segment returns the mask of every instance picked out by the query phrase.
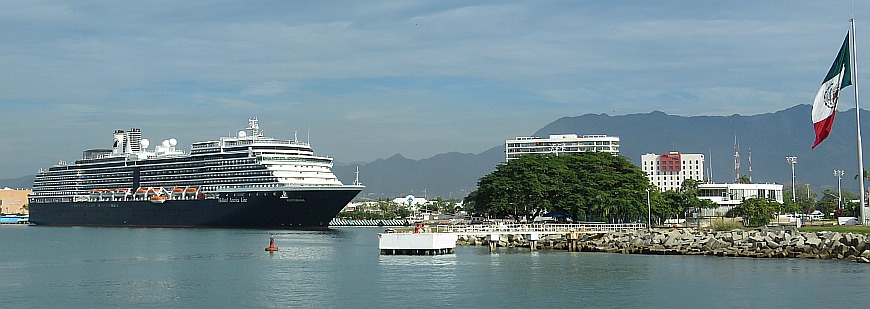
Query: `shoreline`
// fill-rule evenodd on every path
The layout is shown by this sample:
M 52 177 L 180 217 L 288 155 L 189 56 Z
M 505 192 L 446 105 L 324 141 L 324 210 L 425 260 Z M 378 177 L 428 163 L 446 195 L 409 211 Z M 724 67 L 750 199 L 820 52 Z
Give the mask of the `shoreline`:
M 861 263 L 870 263 L 870 238 L 865 234 L 830 232 L 801 232 L 793 227 L 783 227 L 771 228 L 763 227 L 756 230 L 705 231 L 691 228 L 681 229 L 662 229 L 579 234 L 577 240 L 570 240 L 565 237 L 550 237 L 536 241 L 536 250 L 569 250 L 572 246 L 581 252 L 603 252 L 629 254 L 671 255 L 705 255 L 726 257 L 775 258 L 795 258 L 849 260 Z M 495 246 L 502 247 L 530 247 L 530 242 L 520 234 L 502 236 Z M 480 236 L 460 235 L 456 245 L 467 246 L 488 246 L 489 242 L 486 237 Z

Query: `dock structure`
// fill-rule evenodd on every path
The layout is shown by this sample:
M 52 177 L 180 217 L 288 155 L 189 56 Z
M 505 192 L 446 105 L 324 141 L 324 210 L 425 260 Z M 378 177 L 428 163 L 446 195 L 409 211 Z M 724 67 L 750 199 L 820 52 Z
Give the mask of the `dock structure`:
M 381 233 L 379 236 L 379 247 L 381 255 L 430 255 L 453 254 L 455 249 L 457 238 L 457 234 L 451 233 Z

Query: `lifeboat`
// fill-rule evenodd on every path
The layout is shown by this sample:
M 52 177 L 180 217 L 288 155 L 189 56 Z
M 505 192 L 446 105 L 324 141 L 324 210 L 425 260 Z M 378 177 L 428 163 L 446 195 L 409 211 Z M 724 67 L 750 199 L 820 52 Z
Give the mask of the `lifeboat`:
M 139 194 L 144 194 L 148 192 L 149 190 L 150 189 L 140 188 L 136 190 L 136 193 Z
M 184 188 L 179 187 L 175 187 L 172 191 L 174 193 L 180 193 L 184 192 Z
M 187 187 L 186 192 L 196 192 L 197 190 L 197 188 L 193 187 L 189 188 L 188 189 Z
M 166 201 L 166 197 L 164 196 L 156 195 L 151 197 L 150 196 L 149 200 L 151 203 L 160 204 L 164 203 Z

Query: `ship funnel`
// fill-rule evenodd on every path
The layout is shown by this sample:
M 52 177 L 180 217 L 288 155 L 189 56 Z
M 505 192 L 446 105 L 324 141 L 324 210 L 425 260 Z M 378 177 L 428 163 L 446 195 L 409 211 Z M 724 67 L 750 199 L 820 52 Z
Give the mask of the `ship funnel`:
M 114 139 L 112 153 L 115 154 L 120 154 L 124 152 L 125 138 L 125 132 L 122 130 L 116 130 L 114 133 Z
M 142 147 L 141 142 L 142 141 L 141 130 L 138 128 L 132 128 L 131 130 L 126 132 L 127 136 L 127 140 L 129 147 L 130 153 L 137 153 L 142 151 Z

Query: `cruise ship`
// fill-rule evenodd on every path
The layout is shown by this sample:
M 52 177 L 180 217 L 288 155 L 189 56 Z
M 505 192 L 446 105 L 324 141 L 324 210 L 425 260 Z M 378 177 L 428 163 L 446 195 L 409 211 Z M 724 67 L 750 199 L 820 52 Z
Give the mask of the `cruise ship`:
M 332 158 L 316 155 L 308 143 L 295 140 L 281 140 L 262 136 L 258 119 L 249 119 L 248 127 L 234 136 L 192 143 L 189 153 L 176 149 L 176 139 L 167 139 L 149 149 L 150 141 L 142 138 L 141 129 L 115 130 L 111 149 L 85 149 L 82 159 L 70 164 L 62 161 L 51 168 L 40 170 L 35 179 L 29 201 L 30 223 L 34 225 L 75 226 L 190 227 L 263 228 L 327 228 L 331 219 L 364 188 L 357 179 L 350 185 L 343 184 L 332 172 Z

